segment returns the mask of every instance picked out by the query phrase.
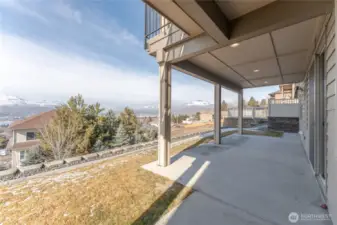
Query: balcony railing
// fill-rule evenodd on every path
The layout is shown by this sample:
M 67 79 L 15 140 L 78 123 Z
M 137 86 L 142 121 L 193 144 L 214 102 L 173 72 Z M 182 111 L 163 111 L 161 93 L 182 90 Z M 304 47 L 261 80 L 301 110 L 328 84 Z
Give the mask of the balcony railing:
M 268 105 L 269 111 L 269 117 L 282 117 L 295 118 L 299 118 L 300 114 L 300 108 L 301 110 L 299 99 L 269 99 L 269 107 Z
M 162 16 L 155 10 L 149 6 L 150 5 L 145 4 L 145 37 L 144 44 L 145 50 L 147 47 L 147 42 L 148 40 L 157 36 L 162 33 L 164 33 L 168 32 L 171 25 L 171 22 L 166 19 L 166 18 Z
M 299 102 L 299 100 L 297 99 L 269 99 L 269 104 L 298 104 Z

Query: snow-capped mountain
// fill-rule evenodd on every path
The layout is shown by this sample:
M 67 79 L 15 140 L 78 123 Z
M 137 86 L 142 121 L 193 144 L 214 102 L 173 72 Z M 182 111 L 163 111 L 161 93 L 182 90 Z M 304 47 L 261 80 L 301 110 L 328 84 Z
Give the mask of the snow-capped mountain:
M 26 100 L 22 98 L 15 96 L 0 94 L 0 122 L 12 121 L 17 119 L 21 119 L 26 117 L 29 116 L 43 112 L 49 111 L 56 108 L 55 107 L 55 106 L 61 104 L 58 102 L 53 102 L 42 100 L 44 101 L 34 101 Z M 1 122 L 0 125 L 1 127 Z
M 17 105 L 27 105 L 27 103 L 24 99 L 14 96 L 1 95 L 0 98 L 0 105 L 6 105 L 10 106 Z
M 206 101 L 200 100 L 195 100 L 193 101 L 192 101 L 186 104 L 188 106 L 208 106 L 212 105 L 212 104 Z
M 62 104 L 62 102 L 54 101 L 48 101 L 44 100 L 40 101 L 32 101 L 26 100 L 22 98 L 15 96 L 4 95 L 0 95 L 0 106 L 19 106 L 30 105 L 34 105 L 43 107 L 48 106 L 56 106 Z
M 159 107 L 156 105 L 147 105 L 142 107 L 145 109 L 156 109 Z
M 62 104 L 62 102 L 58 101 L 49 101 L 43 100 L 41 101 L 35 102 L 34 104 L 41 106 L 57 106 Z

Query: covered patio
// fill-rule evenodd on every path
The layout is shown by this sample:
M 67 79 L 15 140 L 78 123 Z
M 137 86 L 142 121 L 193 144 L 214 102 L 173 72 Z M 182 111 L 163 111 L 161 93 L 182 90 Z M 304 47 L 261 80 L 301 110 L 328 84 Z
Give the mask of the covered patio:
M 214 144 L 205 144 L 182 152 L 172 157 L 170 167 L 159 167 L 155 161 L 142 167 L 146 169 L 180 183 L 192 187 L 194 191 L 182 204 L 163 217 L 157 224 L 223 224 L 227 225 L 256 224 L 292 224 L 288 217 L 290 213 L 295 212 L 299 215 L 297 224 L 303 224 L 310 222 L 317 224 L 332 224 L 330 220 L 326 219 L 314 221 L 310 218 L 306 222 L 304 217 L 309 214 L 326 216 L 328 212 L 320 207 L 322 203 L 321 192 L 303 148 L 298 134 L 286 134 L 281 138 L 243 135 L 236 134 L 222 138 L 220 145 Z
M 230 224 L 285 224 L 289 222 L 288 217 L 290 212 L 309 213 L 320 213 L 319 202 L 326 202 L 333 221 L 337 222 L 336 165 L 336 82 L 337 78 L 335 49 L 336 43 L 336 0 L 293 1 L 277 0 L 258 1 L 218 0 L 170 0 L 166 1 L 142 0 L 146 3 L 145 12 L 145 50 L 154 57 L 159 66 L 160 85 L 158 151 L 158 161 L 146 166 L 146 168 L 184 184 L 191 183 L 197 191 L 181 205 L 171 219 L 174 224 L 212 224 L 209 218 L 218 218 L 216 224 L 223 224 L 225 220 Z M 210 82 L 214 84 L 214 139 L 216 144 L 195 148 L 175 157 L 170 162 L 171 124 L 171 68 L 184 73 Z M 296 84 L 296 90 L 292 95 L 299 100 L 300 107 L 296 111 L 299 127 L 299 135 L 288 135 L 280 139 L 242 136 L 243 124 L 243 89 L 283 84 Z M 238 135 L 221 141 L 221 88 L 228 89 L 238 94 Z M 276 118 L 279 123 L 287 123 L 292 117 L 286 120 Z M 315 221 L 315 224 L 328 223 L 325 221 Z M 276 111 L 289 111 L 283 107 Z

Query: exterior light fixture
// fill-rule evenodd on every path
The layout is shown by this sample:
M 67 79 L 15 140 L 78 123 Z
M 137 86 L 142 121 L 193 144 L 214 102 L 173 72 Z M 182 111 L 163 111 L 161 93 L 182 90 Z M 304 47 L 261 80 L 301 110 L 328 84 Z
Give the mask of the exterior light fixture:
M 256 69 L 252 72 L 256 72 L 254 73 L 261 71 L 258 69 Z
M 239 45 L 241 44 L 237 43 L 234 43 L 229 46 L 233 48 L 240 46 Z

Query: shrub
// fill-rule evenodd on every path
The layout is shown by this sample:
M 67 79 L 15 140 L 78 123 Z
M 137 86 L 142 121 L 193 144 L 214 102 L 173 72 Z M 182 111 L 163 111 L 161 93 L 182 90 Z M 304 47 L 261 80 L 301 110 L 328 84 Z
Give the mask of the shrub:
M 36 164 L 42 163 L 50 159 L 52 159 L 52 157 L 48 152 L 43 150 L 40 146 L 35 146 L 26 150 L 26 155 L 25 159 L 22 163 L 22 165 L 26 166 Z

